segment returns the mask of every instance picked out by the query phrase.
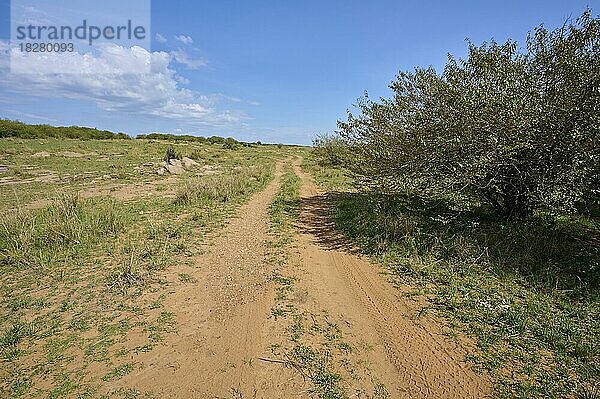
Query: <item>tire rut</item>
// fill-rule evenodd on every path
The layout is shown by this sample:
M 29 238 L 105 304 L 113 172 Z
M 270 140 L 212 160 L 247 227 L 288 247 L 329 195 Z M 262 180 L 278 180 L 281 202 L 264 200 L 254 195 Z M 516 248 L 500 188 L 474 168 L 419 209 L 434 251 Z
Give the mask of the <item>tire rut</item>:
M 416 319 L 417 308 L 410 300 L 401 297 L 398 292 L 366 257 L 358 254 L 347 241 L 335 229 L 329 217 L 325 197 L 317 188 L 309 175 L 303 172 L 296 161 L 295 172 L 302 180 L 301 200 L 302 206 L 299 229 L 299 260 L 313 286 L 307 288 L 312 294 L 315 308 L 325 308 L 332 314 L 343 315 L 343 320 L 352 320 L 348 329 L 355 338 L 371 342 L 375 348 L 367 357 L 375 375 L 383 382 L 393 398 L 477 398 L 488 397 L 491 392 L 491 385 L 486 375 L 477 375 L 464 358 L 474 347 L 463 337 L 456 343 L 443 334 L 442 322 L 426 316 Z
M 254 195 L 218 233 L 204 254 L 195 258 L 195 268 L 180 266 L 169 271 L 168 281 L 177 281 L 177 275 L 184 270 L 197 282 L 190 284 L 174 283 L 163 305 L 165 310 L 176 315 L 177 335 L 172 334 L 154 350 L 136 357 L 137 368 L 117 383 L 122 387 L 132 387 L 141 392 L 149 392 L 164 398 L 269 398 L 280 397 L 282 390 L 279 378 L 290 377 L 280 371 L 278 365 L 260 364 L 255 360 L 264 355 L 270 341 L 266 324 L 274 294 L 270 280 L 272 269 L 267 259 L 269 234 L 269 220 L 268 207 L 278 190 L 285 161 L 277 162 L 275 178 L 263 191 Z

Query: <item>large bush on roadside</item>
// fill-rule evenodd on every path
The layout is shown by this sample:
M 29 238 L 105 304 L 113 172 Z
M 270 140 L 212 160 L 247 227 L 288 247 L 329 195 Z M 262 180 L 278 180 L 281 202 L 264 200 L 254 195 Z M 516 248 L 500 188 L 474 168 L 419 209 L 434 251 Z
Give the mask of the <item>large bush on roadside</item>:
M 359 102 L 360 115 L 349 114 L 347 122 L 339 122 L 339 135 L 347 145 L 345 164 L 353 170 L 364 184 L 384 192 L 416 191 L 426 194 L 458 192 L 471 195 L 488 204 L 507 218 L 518 219 L 526 217 L 538 208 L 564 209 L 572 207 L 577 201 L 597 200 L 600 157 L 600 22 L 588 11 L 574 22 L 551 32 L 540 26 L 529 35 L 526 51 L 520 53 L 515 42 L 510 41 L 502 45 L 493 42 L 477 47 L 470 44 L 468 57 L 463 60 L 449 59 L 441 76 L 433 69 L 418 68 L 412 73 L 401 72 L 391 86 L 395 97 L 375 102 L 366 97 Z

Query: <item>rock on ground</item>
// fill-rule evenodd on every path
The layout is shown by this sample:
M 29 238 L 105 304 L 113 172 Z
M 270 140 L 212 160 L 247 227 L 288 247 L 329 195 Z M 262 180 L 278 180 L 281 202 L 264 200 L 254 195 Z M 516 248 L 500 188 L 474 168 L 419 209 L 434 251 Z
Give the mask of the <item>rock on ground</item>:
M 188 169 L 194 167 L 198 165 L 198 163 L 192 159 L 187 157 L 183 157 L 181 161 L 183 165 L 184 168 Z
M 170 159 L 168 162 L 164 161 L 160 163 L 160 168 L 155 172 L 160 175 L 164 175 L 167 171 L 168 172 L 175 175 L 185 173 L 186 169 L 190 169 L 198 165 L 198 163 L 192 159 L 184 156 L 181 160 L 175 159 Z

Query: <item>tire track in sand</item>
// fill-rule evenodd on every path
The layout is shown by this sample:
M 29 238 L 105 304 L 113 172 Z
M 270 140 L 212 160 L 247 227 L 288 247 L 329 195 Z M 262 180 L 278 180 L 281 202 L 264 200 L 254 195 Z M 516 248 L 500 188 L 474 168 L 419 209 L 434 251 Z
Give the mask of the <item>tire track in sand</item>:
M 177 336 L 172 334 L 154 350 L 136 356 L 136 367 L 131 373 L 107 388 L 131 387 L 166 398 L 305 398 L 314 396 L 297 374 L 278 364 L 258 361 L 260 357 L 269 357 L 269 345 L 280 339 L 285 332 L 274 327 L 274 321 L 268 319 L 274 302 L 274 288 L 269 278 L 274 268 L 267 261 L 269 233 L 268 207 L 279 188 L 284 162 L 278 162 L 275 180 L 239 209 L 237 213 L 219 233 L 205 254 L 196 258 L 196 268 L 175 268 L 169 272 L 173 282 L 180 271 L 185 271 L 198 281 L 193 284 L 174 284 L 164 303 L 164 311 L 174 312 L 177 323 Z M 492 387 L 485 376 L 476 375 L 464 360 L 469 345 L 461 345 L 444 336 L 439 323 L 427 317 L 414 321 L 415 306 L 400 295 L 366 258 L 353 253 L 347 242 L 335 231 L 326 213 L 325 199 L 307 174 L 303 173 L 296 161 L 293 168 L 303 183 L 301 194 L 301 213 L 289 266 L 298 275 L 297 290 L 309 294 L 304 306 L 315 312 L 324 310 L 343 325 L 344 333 L 354 341 L 366 343 L 372 348 L 361 355 L 369 369 L 367 377 L 384 384 L 391 398 L 481 398 L 489 396 Z M 346 381 L 356 393 L 369 384 L 364 380 Z
M 198 282 L 191 284 L 175 284 L 163 305 L 165 310 L 174 313 L 177 321 L 177 335 L 171 335 L 154 350 L 135 358 L 139 367 L 117 383 L 119 387 L 133 387 L 141 392 L 150 392 L 164 398 L 270 398 L 289 397 L 284 383 L 294 376 L 276 365 L 258 362 L 257 357 L 264 356 L 270 341 L 266 324 L 273 298 L 272 285 L 269 281 L 272 269 L 266 259 L 269 228 L 268 207 L 279 188 L 284 162 L 279 161 L 276 168 L 275 179 L 261 192 L 254 195 L 218 233 L 205 253 L 195 259 L 196 268 L 175 268 L 169 271 L 170 281 L 177 280 L 178 273 L 185 271 Z
M 326 198 L 317 188 L 309 175 L 303 172 L 296 161 L 294 165 L 295 173 L 302 178 L 301 199 L 301 211 L 297 244 L 297 261 L 304 273 L 299 286 L 309 292 L 313 309 L 323 309 L 342 320 L 348 326 L 343 329 L 356 340 L 373 344 L 373 350 L 365 355 L 373 376 L 384 383 L 391 398 L 478 398 L 489 397 L 491 393 L 491 384 L 486 376 L 475 373 L 465 359 L 468 352 L 474 349 L 464 337 L 458 343 L 444 335 L 441 322 L 426 316 L 416 320 L 415 315 L 418 310 L 415 303 L 399 295 L 399 290 L 391 285 L 369 261 L 366 257 L 356 254 L 352 246 L 335 229 L 327 213 Z

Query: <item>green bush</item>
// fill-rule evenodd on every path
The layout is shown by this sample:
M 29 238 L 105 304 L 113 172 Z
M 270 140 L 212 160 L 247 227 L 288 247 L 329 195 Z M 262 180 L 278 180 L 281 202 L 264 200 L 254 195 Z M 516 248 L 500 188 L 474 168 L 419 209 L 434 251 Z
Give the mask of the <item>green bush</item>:
M 168 163 L 171 159 L 181 159 L 181 155 L 171 146 L 169 146 L 165 152 L 165 154 L 163 158 L 164 161 Z
M 160 140 L 169 141 L 175 141 L 196 142 L 204 142 L 208 140 L 204 137 L 200 136 L 184 135 L 180 135 L 157 133 L 153 133 L 149 134 L 137 134 L 136 139 Z
M 329 135 L 321 135 L 316 138 L 313 143 L 313 153 L 318 162 L 322 166 L 338 166 L 342 165 L 345 158 L 346 146 L 345 142 L 340 137 Z
M 234 150 L 238 148 L 240 143 L 234 139 L 232 138 L 226 138 L 224 141 L 223 147 L 226 149 Z
M 343 163 L 357 174 L 363 184 L 385 193 L 418 192 L 425 195 L 458 194 L 472 197 L 486 204 L 508 219 L 523 219 L 538 209 L 573 210 L 578 202 L 595 202 L 600 194 L 600 58 L 600 20 L 587 11 L 573 23 L 550 32 L 543 27 L 536 28 L 527 39 L 527 51 L 521 53 L 513 40 L 501 45 L 493 41 L 477 47 L 470 44 L 468 58 L 459 61 L 451 57 L 440 75 L 432 68 L 400 73 L 391 86 L 395 97 L 374 102 L 366 96 L 358 102 L 359 115 L 348 114 L 348 121 L 339 122 L 339 134 L 348 149 Z M 321 152 L 327 154 L 331 141 L 317 143 Z

